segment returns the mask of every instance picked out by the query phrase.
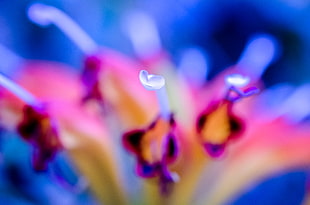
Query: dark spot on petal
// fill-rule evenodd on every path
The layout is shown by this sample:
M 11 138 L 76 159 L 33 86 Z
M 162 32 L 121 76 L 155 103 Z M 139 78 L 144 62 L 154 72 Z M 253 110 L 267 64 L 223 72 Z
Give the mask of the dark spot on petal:
M 205 122 L 206 122 L 207 116 L 208 115 L 204 114 L 200 116 L 197 121 L 197 131 L 200 132 L 204 126 Z
M 45 117 L 46 117 L 44 113 L 40 113 L 39 108 L 38 110 L 35 108 L 31 106 L 25 106 L 23 110 L 23 117 L 22 121 L 18 124 L 17 129 L 18 133 L 26 140 L 35 140 L 31 138 L 33 138 L 37 135 L 40 129 L 40 121 Z
M 22 122 L 22 123 L 18 125 L 17 130 L 20 135 L 25 139 L 27 140 L 31 138 L 32 135 L 33 137 L 34 133 L 36 133 L 39 128 L 39 122 L 34 120 L 30 120 L 27 122 Z
M 218 157 L 222 155 L 225 149 L 225 144 L 215 144 L 205 143 L 204 146 L 206 150 L 211 157 Z
M 128 149 L 128 150 L 137 154 L 140 152 L 140 143 L 142 138 L 145 133 L 145 131 L 143 130 L 133 130 L 135 131 L 131 131 L 124 134 L 122 140 L 124 147 Z
M 138 162 L 137 165 L 137 174 L 142 177 L 147 178 L 154 177 L 158 174 L 159 168 L 160 167 L 156 164 L 152 165 L 146 163 L 140 162 Z
M 153 129 L 155 126 L 157 122 L 157 119 L 151 123 L 148 127 L 148 130 Z
M 176 158 L 178 154 L 178 147 L 174 136 L 170 134 L 168 138 L 169 138 L 168 141 L 167 145 L 166 158 L 168 161 L 169 162 L 173 162 Z
M 97 71 L 101 66 L 101 62 L 100 58 L 94 55 L 95 56 L 89 56 L 85 59 L 85 63 L 84 65 L 86 69 L 93 70 Z
M 240 135 L 243 131 L 244 129 L 244 125 L 241 119 L 240 119 L 233 117 L 234 118 L 230 118 L 230 123 L 231 135 L 229 136 L 229 140 L 234 139 L 240 136 Z
M 170 122 L 169 122 L 172 127 L 174 127 L 176 124 L 176 120 L 175 122 L 174 116 L 172 113 L 170 117 Z
M 230 128 L 232 132 L 239 132 L 242 128 L 242 123 L 238 120 L 235 118 L 230 118 Z

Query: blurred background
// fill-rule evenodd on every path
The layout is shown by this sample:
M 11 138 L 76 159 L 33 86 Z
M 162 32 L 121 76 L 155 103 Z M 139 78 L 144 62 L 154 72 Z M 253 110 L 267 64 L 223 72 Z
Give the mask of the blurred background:
M 45 3 L 56 7 L 62 10 L 75 20 L 99 45 L 114 49 L 130 56 L 136 56 L 126 28 L 126 20 L 132 12 L 143 12 L 153 19 L 157 27 L 162 47 L 168 51 L 177 66 L 180 62 L 181 54 L 186 48 L 197 47 L 201 49 L 207 54 L 210 72 L 209 79 L 225 68 L 236 63 L 251 36 L 258 33 L 267 33 L 273 35 L 279 43 L 279 56 L 270 66 L 263 76 L 267 86 L 282 82 L 287 82 L 298 85 L 309 81 L 309 74 L 310 32 L 309 28 L 310 2 L 306 0 L 280 0 L 264 1 L 258 0 L 216 1 L 182 0 L 174 1 L 152 0 L 148 1 L 136 0 L 92 0 L 88 1 L 70 0 L 31 1 L 21 0 L 1 0 L 0 5 L 0 24 L 1 28 L 0 43 L 24 58 L 33 59 L 42 59 L 63 62 L 78 68 L 81 66 L 81 52 L 59 29 L 52 25 L 45 28 L 39 27 L 28 20 L 26 10 L 33 2 Z M 137 33 L 142 32 L 137 29 Z
M 204 55 L 209 72 L 207 80 L 211 80 L 216 74 L 237 62 L 251 37 L 260 33 L 266 33 L 272 35 L 278 42 L 276 56 L 262 77 L 266 87 L 270 88 L 280 83 L 284 83 L 294 87 L 300 86 L 310 82 L 310 0 L 237 0 L 233 1 L 225 0 L 117 0 L 47 0 L 43 1 L 19 0 L 0 0 L 0 45 L 4 46 L 22 58 L 46 60 L 60 62 L 81 70 L 84 57 L 82 51 L 57 28 L 53 25 L 43 28 L 29 21 L 26 10 L 33 3 L 38 2 L 57 7 L 75 20 L 99 45 L 113 49 L 133 58 L 138 58 L 127 27 L 133 13 L 143 12 L 155 23 L 160 45 L 170 56 L 177 68 L 181 64 L 183 52 L 190 48 L 198 48 Z M 17 137 L 12 138 L 13 133 L 2 131 L 1 145 L 2 159 L 1 157 L 0 204 L 97 204 L 96 200 L 87 192 L 77 194 L 64 188 L 44 174 L 35 174 L 28 163 L 30 155 L 29 146 Z M 283 194 L 294 184 L 296 193 L 290 204 L 300 202 L 305 190 L 299 187 L 304 187 L 307 176 L 304 170 L 297 170 L 292 173 L 284 174 L 264 183 L 256 189 L 232 203 L 239 204 L 247 204 L 254 198 L 259 198 L 262 193 L 278 191 Z M 64 155 L 60 155 L 57 159 L 69 175 L 70 180 L 75 181 L 74 168 L 65 166 L 70 160 Z M 0 70 L 9 75 L 15 70 L 7 66 L 6 55 L 1 50 L 0 55 Z M 278 204 L 267 200 L 257 204 Z M 136 33 L 143 32 L 137 26 Z

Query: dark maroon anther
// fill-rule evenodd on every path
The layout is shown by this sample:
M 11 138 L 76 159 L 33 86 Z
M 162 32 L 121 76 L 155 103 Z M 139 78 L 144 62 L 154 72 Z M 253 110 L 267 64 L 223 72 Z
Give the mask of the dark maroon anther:
M 160 189 L 163 194 L 167 194 L 169 189 L 176 179 L 170 171 L 169 172 L 168 166 L 176 160 L 178 156 L 179 152 L 178 144 L 174 132 L 175 122 L 171 114 L 171 119 L 167 120 L 159 117 L 153 122 L 145 129 L 136 130 L 130 131 L 124 134 L 122 139 L 123 145 L 126 149 L 136 157 L 137 161 L 136 169 L 136 173 L 141 177 L 146 178 L 158 178 L 159 182 Z
M 199 139 L 204 147 L 207 153 L 212 157 L 216 158 L 221 156 L 224 152 L 228 143 L 242 134 L 244 130 L 244 125 L 243 121 L 232 112 L 233 102 L 225 99 L 220 101 L 212 103 L 202 114 L 198 117 L 196 126 Z
M 99 101 L 99 102 L 103 102 L 103 98 L 100 89 L 100 81 L 99 77 L 102 63 L 100 58 L 98 56 L 94 55 L 92 56 L 88 56 L 85 60 L 84 66 L 82 74 L 81 79 L 86 89 L 86 92 L 83 101 L 85 101 L 93 99 Z
M 33 145 L 33 155 L 32 160 L 34 169 L 37 171 L 42 171 L 47 169 L 48 162 L 52 160 L 57 152 L 61 149 L 61 144 L 58 135 L 57 130 L 52 120 L 44 108 L 39 108 L 28 105 L 25 105 L 23 112 L 23 117 L 22 121 L 18 124 L 17 129 L 18 132 L 24 140 Z

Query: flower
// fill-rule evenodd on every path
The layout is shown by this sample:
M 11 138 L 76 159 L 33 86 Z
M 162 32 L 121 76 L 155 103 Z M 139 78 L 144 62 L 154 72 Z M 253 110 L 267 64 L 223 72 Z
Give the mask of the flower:
M 50 178 L 54 179 L 51 173 L 56 172 L 61 179 L 69 181 L 62 172 L 54 167 L 57 156 L 66 153 L 70 158 L 80 181 L 86 180 L 80 193 L 76 193 L 71 190 L 74 195 L 87 194 L 88 187 L 101 204 L 222 204 L 231 203 L 250 186 L 254 186 L 263 180 L 284 171 L 308 167 L 310 163 L 309 138 L 309 128 L 300 123 L 290 124 L 283 114 L 273 118 L 267 108 L 258 111 L 260 94 L 265 91 L 259 78 L 273 57 L 274 52 L 262 53 L 262 45 L 273 48 L 272 40 L 264 35 L 251 41 L 235 66 L 226 69 L 214 79 L 203 84 L 194 82 L 196 77 L 200 79 L 205 73 L 188 78 L 177 72 L 167 54 L 158 56 L 161 50 L 158 44 L 152 52 L 157 58 L 135 60 L 115 51 L 105 48 L 100 48 L 67 16 L 56 8 L 36 3 L 29 11 L 30 18 L 41 25 L 67 23 L 63 28 L 84 53 L 84 66 L 81 72 L 60 64 L 50 62 L 24 61 L 12 81 L 1 75 L 0 82 L 9 92 L 3 91 L 0 109 L 1 126 L 6 129 L 13 128 L 33 149 L 33 166 L 35 170 L 44 170 Z M 140 69 L 143 63 L 148 65 L 148 71 Z

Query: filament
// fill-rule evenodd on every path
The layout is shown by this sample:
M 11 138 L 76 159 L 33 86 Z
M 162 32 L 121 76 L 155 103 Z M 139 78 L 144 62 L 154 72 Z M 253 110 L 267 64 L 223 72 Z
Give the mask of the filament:
M 0 44 L 0 58 L 2 59 L 1 64 L 1 71 L 5 73 L 13 73 L 18 66 L 23 60 L 23 58 L 22 58 L 4 46 Z
M 42 26 L 46 26 L 53 23 L 55 25 L 67 35 L 85 54 L 89 55 L 97 51 L 98 47 L 96 44 L 80 26 L 75 22 L 67 15 L 65 13 L 54 7 L 45 5 L 43 4 L 37 3 L 30 6 L 28 10 L 28 16 L 30 20 L 37 24 Z
M 203 85 L 206 81 L 208 74 L 209 69 L 208 66 L 208 62 L 209 63 L 206 55 L 204 51 L 198 48 L 189 48 L 182 53 L 180 65 L 179 66 L 180 74 L 186 79 L 193 85 L 199 87 Z
M 245 49 L 238 63 L 237 64 L 240 70 L 244 70 L 247 73 L 253 78 L 251 79 L 259 79 L 264 72 L 265 70 L 278 54 L 279 52 L 279 48 L 278 43 L 275 38 L 271 36 L 266 34 L 262 34 L 254 37 L 250 40 Z
M 2 86 L 11 92 L 27 104 L 30 105 L 34 106 L 38 106 L 40 104 L 38 100 L 30 93 L 20 86 L 12 81 L 8 78 L 4 76 L 4 75 L 0 73 L 0 85 Z
M 157 97 L 158 102 L 160 109 L 160 113 L 162 117 L 168 120 L 170 119 L 170 114 L 171 114 L 170 110 L 169 103 L 166 91 L 165 84 L 165 80 L 163 76 L 150 74 L 145 70 L 141 70 L 139 76 L 140 81 L 143 86 L 148 90 L 155 90 Z
M 135 11 L 126 16 L 125 25 L 124 25 L 126 32 L 128 35 L 133 45 L 133 47 L 138 56 L 143 59 L 153 55 L 157 53 L 161 50 L 161 46 L 160 39 L 156 25 L 153 19 L 145 13 Z

